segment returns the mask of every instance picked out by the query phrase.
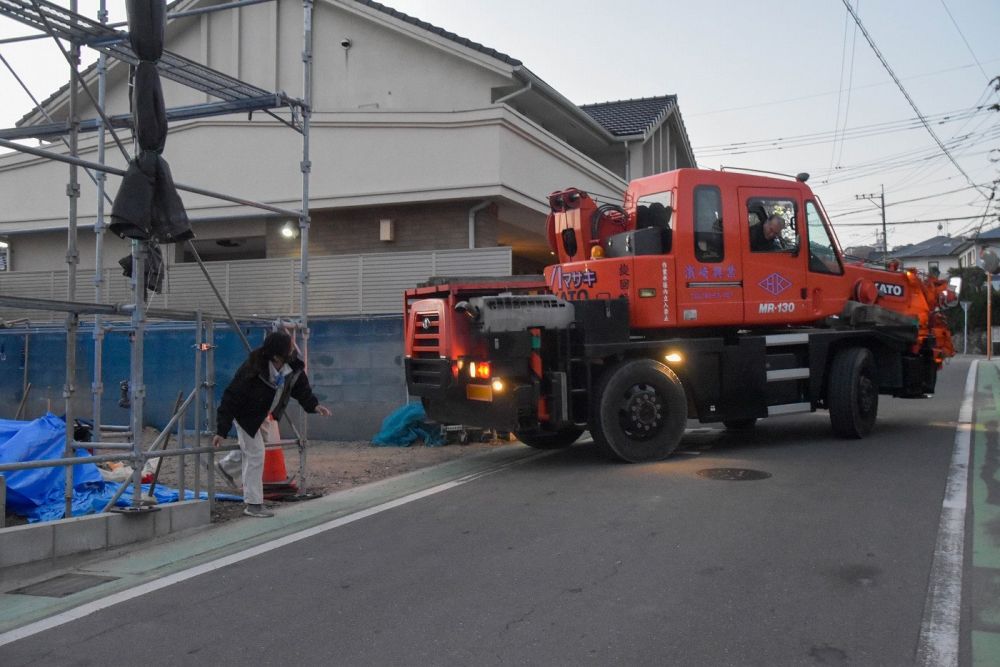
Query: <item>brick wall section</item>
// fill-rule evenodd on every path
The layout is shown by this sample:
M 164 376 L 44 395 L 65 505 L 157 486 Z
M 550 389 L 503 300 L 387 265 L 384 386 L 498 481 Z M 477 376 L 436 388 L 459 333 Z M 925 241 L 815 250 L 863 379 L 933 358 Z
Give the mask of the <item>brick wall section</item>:
M 309 252 L 318 256 L 328 255 L 468 248 L 468 212 L 477 202 L 462 202 L 348 209 L 333 211 L 318 211 L 313 214 L 310 230 Z M 298 257 L 300 242 L 282 237 L 280 231 L 284 223 L 279 220 L 267 224 L 267 258 Z M 476 247 L 493 247 L 497 244 L 496 212 L 489 208 L 479 212 L 476 217 Z M 394 242 L 379 241 L 379 221 L 384 218 L 393 219 L 395 228 Z

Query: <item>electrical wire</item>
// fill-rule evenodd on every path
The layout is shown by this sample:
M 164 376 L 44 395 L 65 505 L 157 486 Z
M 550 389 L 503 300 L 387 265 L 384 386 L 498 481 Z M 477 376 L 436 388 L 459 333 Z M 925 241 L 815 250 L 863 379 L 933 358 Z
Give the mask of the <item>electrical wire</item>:
M 931 127 L 926 121 L 919 109 L 878 48 L 857 14 L 852 8 L 848 0 L 842 0 L 876 55 L 893 79 L 916 114 L 921 118 L 926 129 L 938 145 L 941 150 L 950 160 L 955 167 L 965 178 L 971 184 L 975 183 L 957 162 Z
M 972 48 L 944 0 L 940 0 L 941 4 L 969 52 L 981 72 L 988 81 L 990 78 L 983 68 Z

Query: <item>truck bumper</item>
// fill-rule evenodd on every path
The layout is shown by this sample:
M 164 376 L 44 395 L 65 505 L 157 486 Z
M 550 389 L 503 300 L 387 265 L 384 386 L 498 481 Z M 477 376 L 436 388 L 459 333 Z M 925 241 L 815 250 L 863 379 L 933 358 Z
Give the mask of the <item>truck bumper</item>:
M 408 388 L 411 395 L 420 397 L 429 418 L 442 423 L 512 431 L 537 427 L 538 421 L 537 414 L 538 390 L 534 383 L 505 379 L 503 390 L 496 391 L 488 383 L 468 381 L 463 377 L 454 378 L 451 373 L 451 361 L 444 359 L 408 359 L 404 361 Z

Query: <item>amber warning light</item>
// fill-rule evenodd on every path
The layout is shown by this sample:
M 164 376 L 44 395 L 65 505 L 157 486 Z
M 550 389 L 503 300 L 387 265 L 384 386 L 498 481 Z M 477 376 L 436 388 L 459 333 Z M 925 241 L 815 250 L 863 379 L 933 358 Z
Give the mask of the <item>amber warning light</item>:
M 477 379 L 489 379 L 491 376 L 491 368 L 489 362 L 469 362 L 469 374 L 471 378 Z

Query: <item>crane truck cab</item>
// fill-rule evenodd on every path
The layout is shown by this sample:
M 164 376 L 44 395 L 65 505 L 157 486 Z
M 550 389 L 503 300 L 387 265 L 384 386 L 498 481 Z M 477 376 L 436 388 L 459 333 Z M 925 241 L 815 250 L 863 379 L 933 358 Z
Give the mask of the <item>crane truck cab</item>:
M 665 458 L 679 445 L 687 418 L 744 429 L 760 418 L 827 409 L 834 432 L 844 437 L 865 437 L 874 426 L 880 394 L 918 398 L 932 393 L 943 360 L 954 353 L 940 309 L 953 300 L 945 282 L 904 270 L 888 271 L 846 261 L 820 203 L 806 183 L 808 176 L 784 177 L 739 172 L 683 169 L 634 180 L 619 203 L 601 203 L 575 187 L 550 194 L 547 237 L 558 262 L 546 268 L 543 277 L 440 279 L 408 291 L 404 299 L 406 370 L 409 393 L 420 397 L 431 419 L 515 432 L 522 441 L 540 449 L 567 446 L 588 429 L 598 447 L 614 457 L 633 462 Z

